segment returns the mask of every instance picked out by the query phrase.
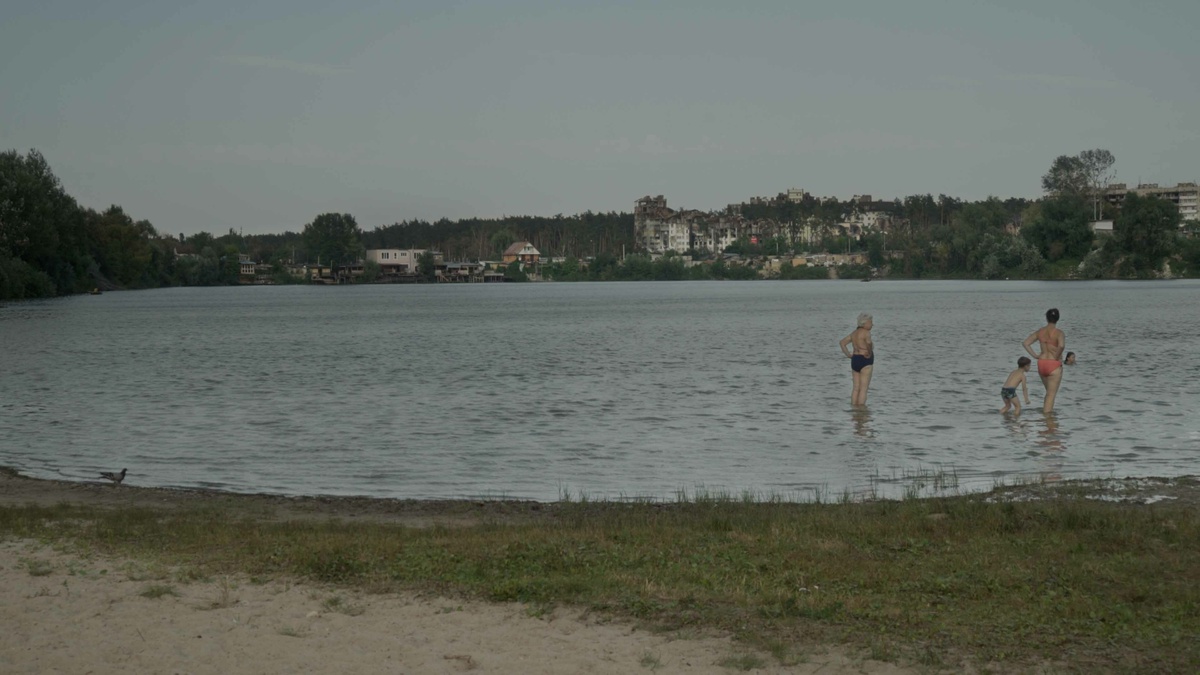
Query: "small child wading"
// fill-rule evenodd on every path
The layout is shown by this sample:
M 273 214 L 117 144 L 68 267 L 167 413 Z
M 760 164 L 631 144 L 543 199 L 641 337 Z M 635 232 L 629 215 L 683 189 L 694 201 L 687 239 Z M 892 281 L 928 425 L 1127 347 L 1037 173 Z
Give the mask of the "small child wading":
M 1032 361 L 1027 357 L 1021 356 L 1017 363 L 1018 367 L 1009 374 L 1002 387 L 1001 394 L 1004 405 L 999 412 L 1005 413 L 1014 408 L 1016 416 L 1020 414 L 1021 406 L 1017 398 L 1016 386 L 1020 385 L 1025 403 L 1027 406 L 1030 402 L 1028 395 L 1026 374 L 1030 369 Z

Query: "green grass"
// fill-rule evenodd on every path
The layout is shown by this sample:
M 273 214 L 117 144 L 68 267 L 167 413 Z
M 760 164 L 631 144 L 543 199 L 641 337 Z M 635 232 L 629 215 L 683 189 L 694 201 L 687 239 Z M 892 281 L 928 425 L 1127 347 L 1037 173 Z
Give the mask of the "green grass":
M 178 597 L 178 593 L 173 586 L 168 585 L 154 584 L 144 589 L 139 595 L 146 598 L 153 599 L 157 599 L 166 596 L 173 596 Z
M 653 671 L 662 667 L 663 665 L 659 656 L 650 652 L 645 652 L 640 660 L 640 665 Z
M 95 510 L 64 506 L 0 508 L 0 536 L 75 542 L 82 551 L 141 559 L 147 564 L 178 568 L 198 579 L 226 575 L 217 607 L 236 602 L 228 575 L 306 578 L 360 593 L 408 589 L 547 607 L 570 605 L 638 620 L 663 630 L 714 629 L 728 631 L 747 646 L 778 657 L 820 643 L 848 645 L 864 656 L 957 670 L 965 664 L 1087 672 L 1194 672 L 1200 669 L 1200 641 L 1195 640 L 1195 617 L 1200 614 L 1200 519 L 1194 508 L 1160 504 L 1141 506 L 1066 497 L 1025 503 L 991 503 L 968 497 L 806 504 L 706 495 L 680 498 L 675 504 L 578 501 L 553 505 L 547 516 L 534 522 L 423 529 L 362 523 L 241 521 L 226 511 Z M 920 482 L 948 483 L 950 475 L 917 475 Z M 755 668 L 750 659 L 727 667 Z
M 339 613 L 349 616 L 358 616 L 364 613 L 365 609 L 361 604 L 350 602 L 340 596 L 335 595 L 326 599 L 322 604 L 326 611 Z
M 52 565 L 45 561 L 30 559 L 25 559 L 21 561 L 30 576 L 38 577 L 51 575 L 54 569 Z

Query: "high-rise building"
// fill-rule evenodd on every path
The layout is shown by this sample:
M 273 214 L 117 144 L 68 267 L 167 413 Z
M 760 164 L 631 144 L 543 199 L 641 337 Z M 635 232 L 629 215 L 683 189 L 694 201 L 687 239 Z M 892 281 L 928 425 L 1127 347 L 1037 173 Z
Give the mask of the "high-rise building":
M 1173 202 L 1178 206 L 1181 217 L 1186 221 L 1193 221 L 1200 220 L 1200 187 L 1194 182 L 1182 182 L 1172 187 L 1161 187 L 1156 183 L 1148 183 L 1140 184 L 1135 188 L 1130 188 L 1124 183 L 1111 184 L 1105 191 L 1105 198 L 1109 203 L 1118 205 L 1122 203 L 1128 194 L 1132 193 L 1142 196 L 1153 196 Z

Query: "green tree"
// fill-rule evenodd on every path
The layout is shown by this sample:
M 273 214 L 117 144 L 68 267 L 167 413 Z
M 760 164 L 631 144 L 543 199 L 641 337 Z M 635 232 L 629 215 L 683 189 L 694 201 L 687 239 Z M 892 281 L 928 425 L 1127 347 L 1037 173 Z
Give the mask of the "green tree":
M 432 251 L 426 250 L 419 255 L 417 259 L 417 272 L 420 279 L 427 282 L 432 282 L 436 281 L 436 257 Z
M 666 255 L 653 262 L 653 279 L 658 280 L 681 280 L 687 278 L 687 272 L 683 259 L 675 255 Z
M 884 266 L 887 261 L 885 251 L 885 244 L 883 234 L 875 233 L 867 236 L 867 243 L 868 261 L 871 266 L 878 268 Z
M 697 264 L 687 269 L 687 274 L 686 278 L 690 280 L 707 280 L 711 279 L 709 265 L 703 264 Z
M 362 256 L 364 249 L 361 239 L 362 234 L 353 216 L 349 214 L 328 213 L 320 215 L 305 227 L 303 234 L 305 245 L 309 255 L 317 258 L 316 262 L 332 266 L 356 262 Z
M 979 248 L 980 265 L 978 272 L 984 278 L 997 278 L 1013 276 L 1024 277 L 1035 276 L 1042 272 L 1045 262 L 1037 248 L 1023 237 L 1014 237 L 999 233 L 989 233 L 984 236 Z
M 364 261 L 363 272 L 357 280 L 362 283 L 372 283 L 378 280 L 381 274 L 381 267 L 377 262 L 370 260 Z
M 1178 235 L 1180 216 L 1178 209 L 1174 203 L 1152 196 L 1144 197 L 1131 193 L 1126 198 L 1114 223 L 1114 236 L 1112 243 L 1119 251 L 1128 255 L 1128 262 L 1132 267 L 1132 273 L 1141 275 L 1158 270 L 1167 256 L 1173 252 Z
M 1099 220 L 1102 212 L 1101 206 L 1104 192 L 1113 178 L 1112 167 L 1115 162 L 1115 157 L 1110 151 L 1103 149 L 1081 151 L 1079 158 L 1083 165 L 1087 188 L 1093 204 L 1093 220 Z
M 89 211 L 86 220 L 92 244 L 91 253 L 101 272 L 106 278 L 123 287 L 148 287 L 160 285 L 161 281 L 152 264 L 155 254 L 153 243 L 158 237 L 153 227 L 146 221 L 136 222 L 119 207 L 114 205 L 101 214 Z
M 1084 150 L 1075 156 L 1060 156 L 1055 159 L 1050 169 L 1042 178 L 1043 189 L 1049 194 L 1057 196 L 1086 196 L 1092 204 L 1091 218 L 1096 221 L 1100 218 L 1103 193 L 1113 177 L 1112 168 L 1115 162 L 1115 157 L 1110 151 L 1103 149 Z
M 43 156 L 35 149 L 22 156 L 13 150 L 0 153 L 0 260 L 15 259 L 25 264 L 5 264 L 7 283 L 22 289 L 23 296 L 73 293 L 91 286 L 87 271 L 91 262 L 87 259 L 87 244 L 82 212 L 74 200 L 64 190 Z
M 1086 170 L 1084 163 L 1078 156 L 1061 155 L 1054 160 L 1050 169 L 1042 178 L 1042 185 L 1045 192 L 1052 195 L 1081 195 L 1086 193 L 1088 184 Z
M 710 278 L 719 280 L 727 278 L 729 269 L 724 259 L 718 256 L 709 267 L 708 271 Z
M 1022 230 L 1022 235 L 1037 248 L 1043 258 L 1052 262 L 1063 258 L 1081 260 L 1090 251 L 1094 236 L 1089 226 L 1089 207 L 1083 194 L 1055 196 L 1044 200 L 1028 213 L 1029 218 Z
M 493 255 L 499 255 L 512 244 L 518 241 L 518 236 L 512 227 L 504 227 L 493 232 L 489 238 L 490 252 Z
M 728 265 L 725 273 L 725 277 L 732 280 L 751 280 L 760 278 L 757 271 L 754 267 L 749 265 L 739 264 Z
M 519 282 L 528 282 L 528 277 L 525 272 L 521 269 L 521 263 L 515 260 L 506 267 L 504 275 L 506 281 Z
M 1182 267 L 1180 271 L 1183 274 L 1190 277 L 1200 277 L 1200 239 L 1194 236 L 1179 241 L 1181 250 L 1181 257 Z
M 567 257 L 561 264 L 555 267 L 553 274 L 549 277 L 557 280 L 570 281 L 578 281 L 585 278 L 582 271 L 578 260 L 574 257 Z
M 193 253 L 198 254 L 206 248 L 215 245 L 215 239 L 212 234 L 202 231 L 188 238 L 187 243 Z
M 610 253 L 602 252 L 594 257 L 589 266 L 588 273 L 590 279 L 595 280 L 610 280 L 616 278 L 616 271 L 619 265 L 619 261 Z

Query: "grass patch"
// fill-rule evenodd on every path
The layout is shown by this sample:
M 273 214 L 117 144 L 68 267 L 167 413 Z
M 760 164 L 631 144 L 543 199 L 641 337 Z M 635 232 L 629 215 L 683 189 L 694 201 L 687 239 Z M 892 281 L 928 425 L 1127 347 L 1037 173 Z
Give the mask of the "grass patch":
M 23 559 L 21 562 L 31 577 L 38 577 L 47 576 L 53 573 L 54 569 L 52 565 L 46 561 L 34 559 Z
M 733 655 L 721 660 L 718 664 L 722 667 L 734 670 L 747 671 L 765 668 L 768 664 L 764 658 L 756 654 L 746 652 Z
M 326 611 L 339 613 L 349 616 L 358 616 L 363 614 L 365 610 L 364 606 L 360 604 L 350 602 L 341 597 L 335 595 L 325 600 L 322 605 Z
M 171 596 L 178 597 L 178 593 L 173 586 L 158 584 L 147 586 L 139 595 L 146 598 L 153 599 L 158 599 L 167 596 Z
M 238 601 L 236 594 L 236 585 L 228 574 L 223 574 L 218 581 L 216 594 L 213 599 L 203 606 L 203 608 L 213 610 L 226 608 L 235 605 Z
M 277 632 L 280 635 L 288 637 L 300 638 L 304 637 L 305 633 L 298 629 L 289 625 L 284 625 L 279 628 Z
M 227 511 L 0 507 L 0 535 L 75 543 L 83 551 L 138 559 L 182 577 L 225 579 L 214 607 L 236 603 L 231 576 L 311 579 L 356 593 L 409 589 L 452 596 L 524 602 L 535 608 L 569 605 L 670 629 L 727 630 L 748 647 L 782 660 L 803 644 L 844 644 L 869 657 L 957 670 L 967 665 L 1029 670 L 1047 664 L 1064 671 L 1200 672 L 1200 641 L 1194 640 L 1194 617 L 1200 614 L 1200 519 L 1195 509 L 1166 502 L 1145 506 L 1070 497 L 1042 501 L 990 503 L 977 497 L 806 504 L 698 494 L 672 503 L 575 501 L 553 505 L 553 515 L 534 522 L 423 529 L 365 523 L 238 520 Z M 937 471 L 906 477 L 936 489 L 954 483 L 954 474 Z

